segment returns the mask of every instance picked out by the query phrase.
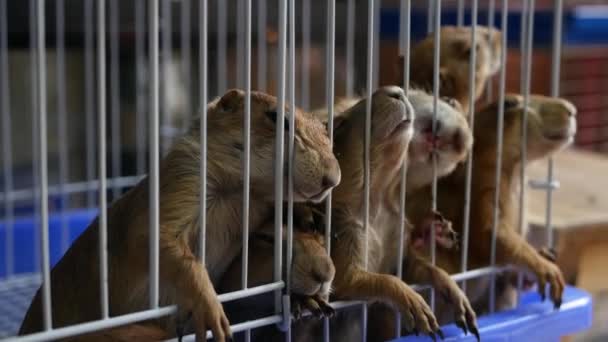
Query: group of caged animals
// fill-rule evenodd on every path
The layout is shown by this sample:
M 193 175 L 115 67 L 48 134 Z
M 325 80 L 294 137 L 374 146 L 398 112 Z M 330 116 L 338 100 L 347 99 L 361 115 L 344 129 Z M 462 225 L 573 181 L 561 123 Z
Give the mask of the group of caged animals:
M 295 318 L 291 330 L 295 341 L 319 341 L 323 333 L 323 321 L 299 318 L 302 309 L 309 309 L 314 316 L 332 316 L 330 339 L 349 341 L 362 337 L 358 310 L 335 313 L 328 299 L 369 301 L 367 340 L 388 340 L 396 335 L 396 312 L 400 312 L 402 332 L 444 337 L 438 325 L 453 321 L 463 330 L 480 338 L 475 315 L 486 310 L 490 280 L 483 278 L 468 281 L 466 295 L 449 275 L 462 269 L 457 233 L 462 233 L 466 170 L 464 159 L 472 152 L 472 175 L 468 269 L 489 266 L 495 191 L 500 190 L 495 258 L 498 265 L 514 265 L 525 268 L 536 277 L 540 294 L 544 300 L 547 285 L 550 299 L 559 309 L 565 282 L 550 250 L 535 250 L 516 230 L 520 165 L 549 156 L 574 140 L 576 108 L 566 100 L 532 95 L 526 107 L 521 95 L 507 94 L 503 103 L 493 102 L 475 113 L 474 134 L 468 124 L 470 51 L 476 49 L 474 100 L 480 97 L 489 79 L 500 69 L 501 31 L 479 26 L 476 45 L 471 45 L 471 27 L 445 27 L 441 29 L 440 95 L 433 134 L 432 57 L 433 36 L 416 44 L 411 52 L 411 88 L 406 93 L 397 86 L 381 87 L 370 98 L 342 99 L 335 104 L 334 141 L 331 145 L 327 130 L 327 108 L 309 113 L 295 109 L 293 128 L 286 117 L 284 127 L 295 134 L 295 154 L 293 161 L 294 234 L 291 273 L 291 305 Z M 234 323 L 274 313 L 272 293 L 222 305 L 215 293 L 241 290 L 243 176 L 242 171 L 245 92 L 231 89 L 207 107 L 207 213 L 200 213 L 200 121 L 194 121 L 188 133 L 177 140 L 160 164 L 160 306 L 177 304 L 176 315 L 70 338 L 85 341 L 137 341 L 160 340 L 194 333 L 198 342 L 204 340 L 208 327 L 217 341 L 232 339 L 229 320 Z M 108 276 L 110 317 L 149 309 L 149 181 L 147 177 L 108 207 Z M 273 281 L 274 208 L 273 179 L 277 98 L 254 90 L 251 94 L 251 163 L 249 225 L 251 230 L 248 287 Z M 52 326 L 59 327 L 101 319 L 98 224 L 95 219 L 51 271 Z M 370 179 L 368 234 L 364 230 L 364 138 L 367 102 L 371 101 Z M 20 329 L 22 335 L 42 330 L 42 292 L 38 289 Z M 514 305 L 513 277 L 501 275 L 496 296 L 497 309 Z M 500 105 L 504 106 L 504 137 L 500 182 L 495 184 L 497 161 L 497 118 Z M 437 295 L 435 314 L 409 283 L 427 283 L 435 288 Z M 331 189 L 331 255 L 324 247 L 324 201 Z M 264 341 L 282 338 L 282 333 L 273 326 L 252 330 L 252 339 Z M 407 222 L 400 221 L 401 166 L 405 163 L 407 176 L 405 210 Z M 200 262 L 199 236 L 200 216 L 206 215 L 206 265 Z M 434 163 L 438 179 L 437 212 L 431 209 L 431 190 Z M 523 118 L 527 112 L 525 161 L 520 148 Z M 427 256 L 433 233 L 436 241 L 436 266 Z M 400 266 L 397 262 L 402 233 L 408 243 Z M 402 267 L 402 279 L 395 276 L 397 268 Z

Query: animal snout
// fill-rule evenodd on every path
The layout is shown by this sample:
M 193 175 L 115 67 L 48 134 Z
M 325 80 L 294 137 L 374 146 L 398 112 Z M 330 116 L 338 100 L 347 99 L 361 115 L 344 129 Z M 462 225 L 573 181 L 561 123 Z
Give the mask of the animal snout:
M 321 184 L 323 188 L 332 188 L 339 184 L 339 177 L 334 176 L 336 175 L 330 174 L 332 175 L 324 175 L 322 179 Z
M 321 180 L 321 185 L 324 189 L 328 189 L 332 188 L 336 186 L 340 183 L 341 177 L 341 172 L 339 164 L 337 160 L 334 158 L 330 161 L 326 171 Z
M 389 97 L 397 100 L 404 101 L 405 101 L 405 96 L 404 92 L 400 87 L 394 86 L 388 86 L 381 88 L 380 91 L 385 94 Z

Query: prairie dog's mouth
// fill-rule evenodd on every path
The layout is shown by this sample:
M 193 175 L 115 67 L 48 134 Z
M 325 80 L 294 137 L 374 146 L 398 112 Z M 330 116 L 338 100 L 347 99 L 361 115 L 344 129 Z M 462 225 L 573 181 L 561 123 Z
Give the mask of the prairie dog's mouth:
M 404 117 L 404 119 L 395 126 L 389 135 L 389 137 L 396 135 L 404 131 L 410 127 L 412 123 L 412 120 L 408 117 Z
M 556 129 L 545 129 L 543 133 L 544 138 L 548 140 L 556 142 L 567 141 L 573 138 L 576 132 L 576 128 L 575 124 L 571 120 L 567 126 Z

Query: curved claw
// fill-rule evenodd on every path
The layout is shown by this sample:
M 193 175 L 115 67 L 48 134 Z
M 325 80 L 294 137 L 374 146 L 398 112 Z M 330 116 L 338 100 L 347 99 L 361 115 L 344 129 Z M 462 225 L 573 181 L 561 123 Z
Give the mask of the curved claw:
M 472 326 L 471 325 L 470 330 L 474 335 L 476 337 L 477 341 L 478 342 L 480 341 L 480 334 L 477 327 L 476 326 Z
M 432 332 L 428 334 L 430 338 L 432 338 L 434 342 L 437 342 L 437 339 L 434 333 L 432 333 Z
M 554 309 L 558 310 L 558 308 L 559 310 L 562 304 L 562 300 L 560 299 L 556 301 L 555 301 L 554 305 Z
M 436 333 L 441 339 L 442 340 L 446 339 L 445 338 L 443 331 L 440 329 L 438 329 Z
M 468 333 L 467 327 L 465 322 L 463 321 L 456 321 L 455 324 L 463 331 L 466 336 Z

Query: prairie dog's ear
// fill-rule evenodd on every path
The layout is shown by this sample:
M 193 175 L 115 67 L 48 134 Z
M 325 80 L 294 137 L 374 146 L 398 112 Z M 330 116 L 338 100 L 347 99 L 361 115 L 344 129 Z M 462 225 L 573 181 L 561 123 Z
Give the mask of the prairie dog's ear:
M 245 94 L 242 90 L 238 89 L 230 89 L 220 98 L 218 104 L 223 111 L 228 112 L 234 112 L 238 110 L 242 107 Z

